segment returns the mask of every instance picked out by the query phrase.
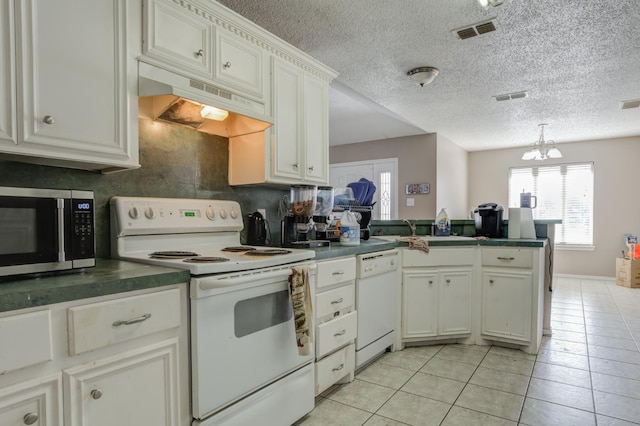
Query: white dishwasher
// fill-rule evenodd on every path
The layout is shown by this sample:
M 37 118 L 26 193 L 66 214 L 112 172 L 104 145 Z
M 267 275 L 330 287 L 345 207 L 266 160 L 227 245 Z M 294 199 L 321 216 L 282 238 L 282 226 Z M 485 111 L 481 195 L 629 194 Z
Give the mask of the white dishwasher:
M 356 368 L 359 368 L 390 347 L 394 345 L 397 304 L 397 288 L 399 280 L 399 257 L 397 249 L 387 251 L 375 252 L 356 256 L 356 308 L 358 319 L 356 345 Z

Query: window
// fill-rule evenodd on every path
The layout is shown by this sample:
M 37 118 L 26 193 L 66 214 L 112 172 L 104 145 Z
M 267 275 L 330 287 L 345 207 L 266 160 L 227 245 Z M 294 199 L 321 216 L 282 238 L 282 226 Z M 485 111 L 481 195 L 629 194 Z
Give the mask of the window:
M 519 207 L 520 192 L 529 192 L 537 197 L 537 206 L 533 211 L 533 219 L 562 219 L 562 225 L 556 225 L 556 245 L 566 245 L 589 246 L 593 244 L 593 211 L 594 163 L 585 163 L 565 164 L 550 166 L 524 167 L 511 168 L 509 175 L 509 207 Z

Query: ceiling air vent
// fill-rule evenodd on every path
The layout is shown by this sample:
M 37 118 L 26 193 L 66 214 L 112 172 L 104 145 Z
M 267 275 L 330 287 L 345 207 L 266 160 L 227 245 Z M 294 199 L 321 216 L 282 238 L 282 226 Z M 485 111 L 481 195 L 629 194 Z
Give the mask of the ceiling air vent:
M 518 91 L 520 92 L 515 92 L 493 96 L 496 100 L 497 101 L 503 101 L 517 99 L 523 98 L 528 96 L 528 93 L 525 91 Z
M 475 24 L 468 27 L 461 28 L 453 31 L 458 37 L 458 38 L 462 40 L 474 37 L 485 33 L 492 32 L 496 30 L 495 20 L 491 20 Z
M 629 109 L 636 108 L 640 107 L 640 99 L 637 99 L 633 100 L 621 101 L 621 109 Z

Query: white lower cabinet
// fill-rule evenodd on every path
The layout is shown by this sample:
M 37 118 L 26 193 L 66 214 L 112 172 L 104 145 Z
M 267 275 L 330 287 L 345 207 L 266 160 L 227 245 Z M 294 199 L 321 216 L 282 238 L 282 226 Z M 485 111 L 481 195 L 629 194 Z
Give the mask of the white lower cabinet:
M 483 310 L 481 331 L 482 335 L 525 342 L 529 343 L 531 339 L 531 298 L 532 276 L 531 271 L 515 272 L 506 272 L 487 270 L 483 272 L 482 287 L 482 306 Z
M 88 364 L 84 364 L 64 371 L 64 386 L 66 406 L 66 418 L 65 425 L 72 426 L 150 425 L 159 426 L 179 425 L 177 397 L 171 394 L 178 389 L 178 339 L 172 339 L 161 343 Z
M 315 367 L 316 385 L 315 394 L 318 395 L 335 383 L 354 380 L 355 366 L 355 340 L 357 336 L 357 313 L 355 309 L 355 286 L 356 266 L 355 257 L 350 257 L 318 262 L 316 285 L 314 291 L 315 343 L 316 358 Z
M 42 426 L 63 426 L 62 417 L 61 378 L 59 373 L 52 376 L 20 383 L 0 389 L 0 425 L 7 426 L 29 425 Z
M 408 249 L 403 249 L 402 310 L 402 340 L 412 341 L 436 338 L 456 338 L 468 336 L 472 333 L 472 303 L 474 279 L 473 269 L 475 253 L 475 248 L 457 249 L 431 249 L 429 253 Z
M 113 425 L 126 426 L 179 426 L 190 424 L 188 357 L 187 307 L 186 284 L 50 305 L 45 308 L 0 314 L 0 337 L 12 336 L 20 328 L 26 338 L 13 339 L 14 345 L 0 345 L 0 360 L 12 358 L 11 366 L 0 378 L 0 425 L 79 426 Z M 23 362 L 14 355 L 19 352 L 24 353 Z
M 481 255 L 482 272 L 481 293 L 481 338 L 493 342 L 505 342 L 521 346 L 523 351 L 534 354 L 538 352 L 542 335 L 544 276 L 544 248 L 483 247 Z

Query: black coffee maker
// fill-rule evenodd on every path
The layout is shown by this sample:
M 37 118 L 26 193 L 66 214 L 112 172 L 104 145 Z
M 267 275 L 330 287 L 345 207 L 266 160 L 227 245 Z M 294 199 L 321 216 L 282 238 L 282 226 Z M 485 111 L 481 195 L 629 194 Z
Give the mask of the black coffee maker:
M 482 236 L 492 238 L 501 238 L 503 235 L 503 212 L 504 210 L 502 206 L 495 203 L 486 203 L 478 206 L 474 211 L 474 216 L 476 232 L 476 236 Z
M 266 221 L 263 216 L 260 212 L 255 212 L 248 215 L 247 218 L 247 244 L 254 246 L 262 246 L 266 245 L 267 241 Z

